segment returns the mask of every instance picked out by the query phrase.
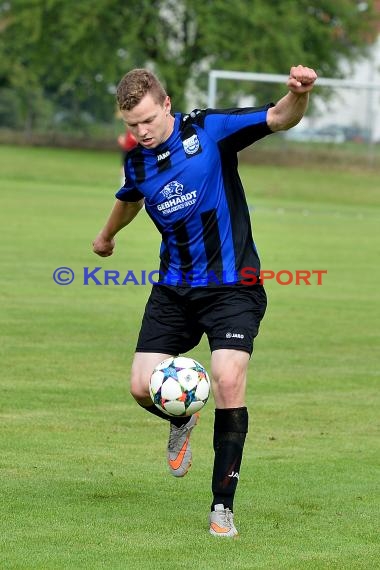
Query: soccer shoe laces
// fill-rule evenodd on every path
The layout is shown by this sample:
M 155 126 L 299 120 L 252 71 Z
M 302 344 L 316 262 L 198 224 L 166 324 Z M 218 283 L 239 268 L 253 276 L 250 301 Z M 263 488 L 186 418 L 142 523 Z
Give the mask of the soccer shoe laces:
M 195 426 L 198 420 L 199 412 L 189 417 L 188 421 L 181 426 L 176 426 L 172 423 L 170 423 L 170 428 L 168 444 L 168 451 L 172 452 L 177 450 L 179 443 L 182 445 L 184 441 L 183 438 L 188 439 L 190 436 L 192 430 Z
M 178 430 L 184 429 L 183 428 L 183 426 L 179 428 L 171 424 L 170 429 L 168 445 L 168 449 L 169 451 L 173 451 L 174 447 L 174 444 L 177 443 L 178 434 Z
M 170 429 L 168 445 L 168 450 L 171 451 L 175 451 L 178 445 L 178 440 L 179 436 L 186 433 L 187 429 L 187 423 L 182 426 L 178 427 L 173 424 L 171 424 Z
M 232 528 L 234 526 L 233 521 L 233 515 L 232 511 L 228 508 L 225 508 L 224 511 L 220 511 L 219 513 L 222 520 L 224 526 L 230 528 Z

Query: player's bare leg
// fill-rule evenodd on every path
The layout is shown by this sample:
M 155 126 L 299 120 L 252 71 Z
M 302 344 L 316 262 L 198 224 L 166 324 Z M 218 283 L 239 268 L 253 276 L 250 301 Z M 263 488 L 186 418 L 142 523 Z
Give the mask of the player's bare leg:
M 239 350 L 223 349 L 213 351 L 211 359 L 211 363 L 212 385 L 216 409 L 235 408 L 245 406 L 245 398 L 247 369 L 250 357 L 249 353 Z
M 149 391 L 149 380 L 154 369 L 159 363 L 172 356 L 171 354 L 136 352 L 132 364 L 130 384 L 130 392 L 139 405 L 146 407 L 153 405 Z

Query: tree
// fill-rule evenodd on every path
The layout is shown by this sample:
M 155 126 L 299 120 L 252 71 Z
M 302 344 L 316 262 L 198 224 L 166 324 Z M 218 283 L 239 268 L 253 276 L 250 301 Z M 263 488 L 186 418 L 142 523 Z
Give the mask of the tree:
M 375 13 L 373 2 L 362 3 L 351 0 L 323 0 L 319 1 L 305 0 L 240 0 L 230 3 L 221 0 L 205 2 L 200 1 L 197 9 L 200 41 L 207 55 L 210 68 L 286 74 L 291 66 L 301 63 L 315 69 L 321 77 L 342 77 L 341 64 L 342 59 L 354 61 L 366 52 L 369 43 L 375 39 L 375 31 L 380 15 Z M 276 93 L 277 88 L 272 85 L 268 87 L 260 86 L 264 100 L 272 96 L 279 96 L 282 88 Z M 234 82 L 233 89 L 238 89 L 238 85 Z M 224 94 L 228 96 L 227 85 Z M 243 87 L 247 93 L 247 83 Z
M 13 0 L 6 2 L 0 0 L 0 57 L 3 64 L 0 74 L 0 109 L 2 94 L 9 98 L 10 91 L 14 93 L 22 123 L 29 128 L 57 117 L 57 109 L 64 110 L 78 126 L 87 116 L 97 121 L 111 121 L 115 111 L 114 92 L 118 81 L 131 67 L 148 67 L 156 71 L 165 84 L 172 98 L 174 109 L 186 110 L 186 95 L 191 81 L 200 90 L 199 101 L 203 105 L 209 68 L 286 73 L 291 65 L 301 63 L 314 67 L 321 76 L 340 76 L 340 59 L 356 60 L 374 37 L 373 32 L 380 15 L 374 11 L 373 0 L 358 2 L 351 0 L 251 0 L 131 0 Z M 235 85 L 225 86 L 220 103 L 226 104 L 233 100 L 228 97 L 240 87 Z M 278 96 L 272 85 L 268 94 L 263 86 L 262 99 Z
M 81 113 L 87 112 L 99 120 L 110 118 L 115 78 L 121 73 L 121 58 L 117 56 L 118 39 L 122 36 L 125 21 L 131 21 L 131 9 L 126 8 L 120 0 L 82 0 L 78 3 L 74 0 L 14 0 L 12 4 L 6 3 L 7 10 L 0 11 L 0 54 L 6 63 L 0 75 L 0 86 L 12 88 L 23 103 L 26 125 L 32 123 L 35 117 L 37 96 L 42 91 L 46 100 L 51 100 L 57 107 L 69 110 L 77 120 Z M 126 64 L 132 66 L 134 62 L 126 60 Z

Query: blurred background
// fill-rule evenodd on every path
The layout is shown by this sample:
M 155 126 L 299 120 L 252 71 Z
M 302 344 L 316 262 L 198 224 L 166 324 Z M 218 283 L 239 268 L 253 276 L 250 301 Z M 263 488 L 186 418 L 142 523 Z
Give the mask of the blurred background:
M 254 155 L 248 150 L 242 155 L 245 160 L 273 160 L 274 151 L 278 161 L 334 160 L 378 165 L 380 141 L 380 1 L 339 0 L 239 0 L 232 3 L 225 0 L 95 0 L 0 0 L 0 143 L 117 149 L 117 137 L 123 129 L 115 104 L 115 92 L 118 81 L 132 67 L 148 67 L 159 75 L 171 96 L 174 110 L 186 111 L 207 105 L 209 74 L 211 69 L 278 74 L 287 74 L 291 65 L 303 64 L 314 68 L 321 78 L 343 79 L 353 85 L 341 87 L 318 87 L 307 115 L 298 127 L 286 134 L 272 137 Z M 276 100 L 286 92 L 284 82 L 219 80 L 215 106 L 259 105 Z

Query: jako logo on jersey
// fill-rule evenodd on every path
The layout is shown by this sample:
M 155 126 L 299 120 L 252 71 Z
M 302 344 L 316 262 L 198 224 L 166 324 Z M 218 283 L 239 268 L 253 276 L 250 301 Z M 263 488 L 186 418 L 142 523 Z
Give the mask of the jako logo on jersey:
M 169 150 L 165 152 L 157 155 L 157 161 L 158 163 L 161 162 L 170 156 L 170 152 Z
M 199 149 L 200 145 L 200 143 L 197 134 L 193 134 L 190 138 L 183 140 L 183 146 L 186 154 L 191 155 L 195 154 Z
M 233 338 L 244 339 L 244 334 L 236 333 L 227 332 L 226 334 L 226 338 L 230 339 Z

